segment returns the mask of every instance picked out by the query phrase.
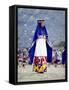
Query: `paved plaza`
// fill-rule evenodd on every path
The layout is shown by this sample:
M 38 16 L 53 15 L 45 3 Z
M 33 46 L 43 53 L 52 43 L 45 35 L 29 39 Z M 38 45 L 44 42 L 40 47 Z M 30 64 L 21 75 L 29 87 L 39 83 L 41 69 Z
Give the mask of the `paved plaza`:
M 24 67 L 19 67 L 18 65 L 18 82 L 22 82 L 25 81 L 23 82 L 28 81 L 35 81 L 48 80 L 54 80 L 65 79 L 65 67 L 64 67 L 60 65 L 59 65 L 56 67 L 53 65 L 48 66 L 47 68 L 47 72 L 41 73 L 37 73 L 33 71 L 33 66 L 31 65 L 26 65 L 24 69 Z

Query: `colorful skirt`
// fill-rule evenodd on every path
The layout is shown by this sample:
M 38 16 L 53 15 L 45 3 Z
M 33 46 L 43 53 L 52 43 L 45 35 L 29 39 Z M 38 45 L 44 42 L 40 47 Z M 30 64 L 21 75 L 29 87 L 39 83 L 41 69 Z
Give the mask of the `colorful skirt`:
M 47 58 L 44 56 L 38 56 L 40 57 L 36 56 L 34 58 L 33 67 L 33 71 L 40 73 L 46 72 L 47 70 L 47 61 L 46 63 Z

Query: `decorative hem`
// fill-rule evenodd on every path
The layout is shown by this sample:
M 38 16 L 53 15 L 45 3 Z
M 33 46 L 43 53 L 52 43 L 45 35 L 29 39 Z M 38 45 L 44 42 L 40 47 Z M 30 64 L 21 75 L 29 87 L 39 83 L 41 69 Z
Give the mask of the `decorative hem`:
M 33 71 L 40 73 L 47 72 L 47 57 L 43 56 L 35 56 L 34 58 L 33 67 Z

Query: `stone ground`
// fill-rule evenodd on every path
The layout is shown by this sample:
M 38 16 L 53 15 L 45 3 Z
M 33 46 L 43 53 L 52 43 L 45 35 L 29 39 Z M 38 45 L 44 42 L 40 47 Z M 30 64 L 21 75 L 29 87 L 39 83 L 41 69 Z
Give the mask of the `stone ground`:
M 33 73 L 32 66 L 33 65 L 26 65 L 26 67 L 25 68 L 21 67 L 18 66 L 18 82 L 32 81 L 36 81 L 47 80 L 54 80 L 65 79 L 65 67 L 63 67 L 60 65 L 59 65 L 56 67 L 53 65 L 48 66 L 47 68 L 47 72 L 45 72 L 42 74 L 34 72 Z

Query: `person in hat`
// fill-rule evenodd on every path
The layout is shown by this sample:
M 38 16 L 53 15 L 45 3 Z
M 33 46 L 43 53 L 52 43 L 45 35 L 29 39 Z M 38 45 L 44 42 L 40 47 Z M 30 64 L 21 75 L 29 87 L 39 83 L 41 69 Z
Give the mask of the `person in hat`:
M 48 35 L 45 25 L 45 20 L 37 20 L 37 26 L 33 39 L 32 45 L 30 50 L 29 51 L 30 62 L 31 61 L 30 63 L 33 63 L 33 71 L 40 73 L 42 73 L 46 71 L 47 71 L 47 46 L 46 47 L 48 39 Z M 48 47 L 49 49 L 49 45 Z M 49 51 L 50 51 L 51 50 L 49 50 Z M 50 55 L 49 54 L 49 56 L 50 56 Z

